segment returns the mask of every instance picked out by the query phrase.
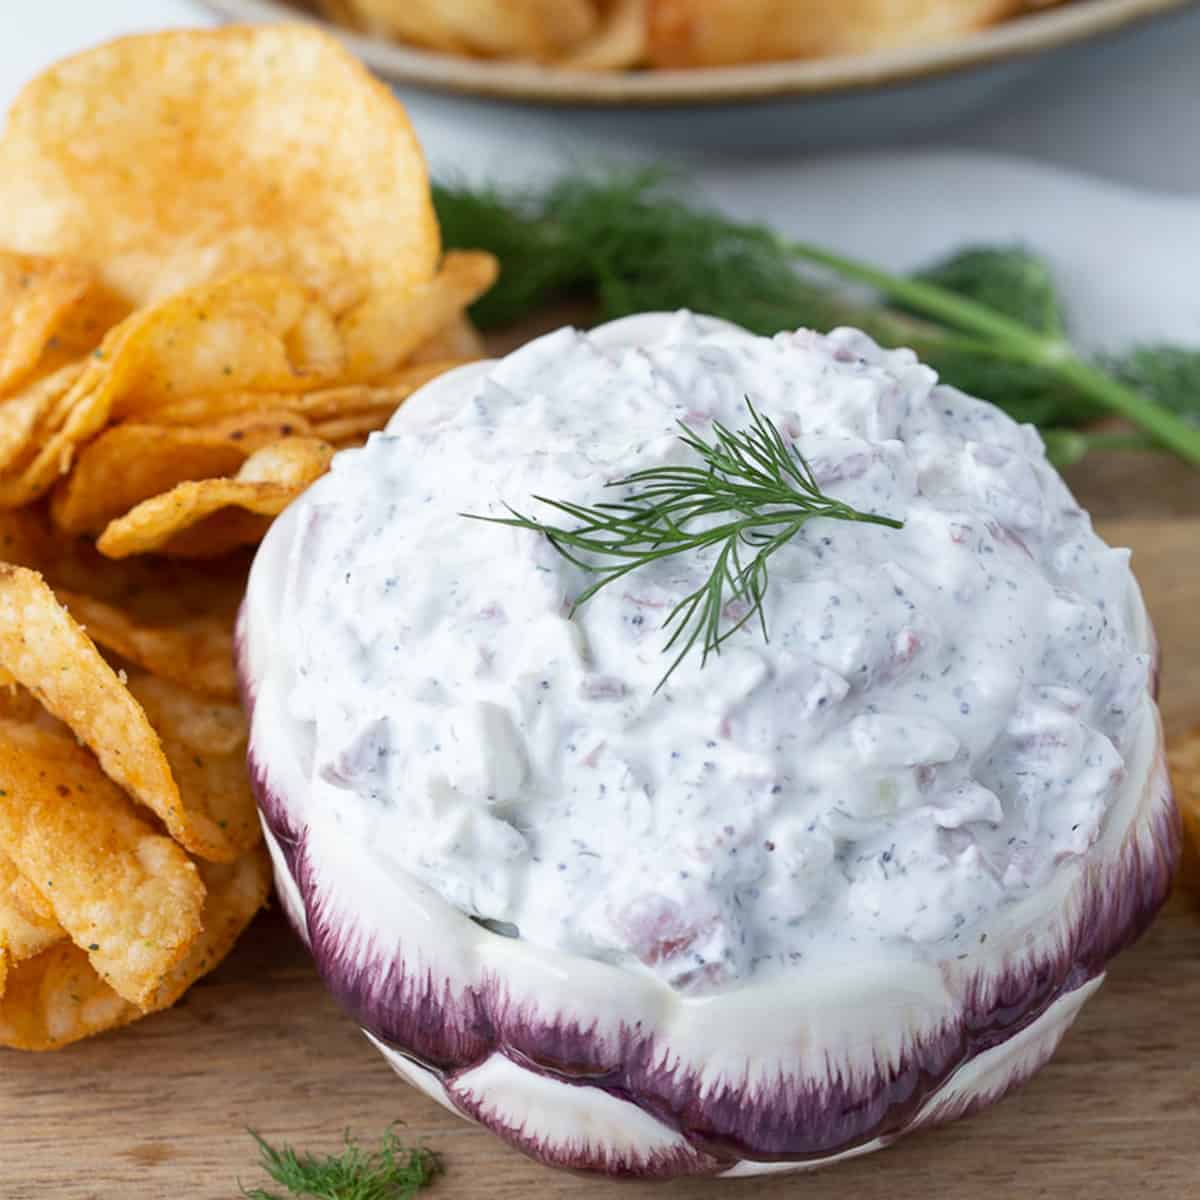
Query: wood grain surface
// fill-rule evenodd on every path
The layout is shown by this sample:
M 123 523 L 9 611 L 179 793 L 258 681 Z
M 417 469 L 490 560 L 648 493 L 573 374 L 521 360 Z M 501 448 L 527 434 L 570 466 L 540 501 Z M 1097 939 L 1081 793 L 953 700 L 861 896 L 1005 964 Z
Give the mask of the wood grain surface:
M 373 1140 L 393 1121 L 405 1122 L 404 1137 L 424 1140 L 443 1155 L 447 1172 L 430 1195 L 455 1200 L 599 1200 L 600 1196 L 696 1200 L 743 1192 L 764 1200 L 802 1194 L 805 1200 L 1157 1200 L 1194 1200 L 1200 1190 L 1200 914 L 1178 897 L 1141 942 L 1118 960 L 1051 1064 L 1020 1092 L 981 1116 L 903 1141 L 887 1151 L 808 1176 L 735 1183 L 616 1184 L 553 1173 L 536 1166 L 401 1083 L 326 997 L 305 954 L 276 911 L 262 915 L 228 961 L 170 1012 L 51 1056 L 0 1051 L 0 1200 L 226 1200 L 263 1181 L 246 1128 L 311 1149 L 334 1149 L 344 1129 Z M 1076 491 L 1105 516 L 1123 510 L 1137 516 L 1098 522 L 1110 542 L 1129 545 L 1163 642 L 1163 713 L 1171 731 L 1200 719 L 1200 476 L 1143 459 L 1138 463 L 1096 463 L 1072 475 Z

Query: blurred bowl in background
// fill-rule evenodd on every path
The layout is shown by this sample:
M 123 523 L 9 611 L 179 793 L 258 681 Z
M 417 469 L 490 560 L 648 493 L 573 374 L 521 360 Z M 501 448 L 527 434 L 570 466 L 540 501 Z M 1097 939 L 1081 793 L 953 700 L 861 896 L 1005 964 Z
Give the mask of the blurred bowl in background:
M 1197 4 L 1197 0 L 1080 0 L 947 41 L 851 56 L 693 69 L 597 72 L 520 62 L 477 59 L 433 52 L 351 32 L 324 21 L 299 0 L 201 0 L 224 19 L 247 22 L 306 19 L 325 25 L 371 68 L 405 95 L 416 89 L 442 95 L 442 107 L 452 112 L 456 97 L 479 113 L 472 103 L 482 98 L 515 111 L 552 110 L 567 115 L 577 127 L 611 137 L 634 130 L 639 140 L 673 146 L 712 148 L 788 147 L 810 149 L 890 141 L 928 131 L 977 111 L 1032 74 L 1055 70 L 1072 49 L 1126 32 L 1154 17 Z

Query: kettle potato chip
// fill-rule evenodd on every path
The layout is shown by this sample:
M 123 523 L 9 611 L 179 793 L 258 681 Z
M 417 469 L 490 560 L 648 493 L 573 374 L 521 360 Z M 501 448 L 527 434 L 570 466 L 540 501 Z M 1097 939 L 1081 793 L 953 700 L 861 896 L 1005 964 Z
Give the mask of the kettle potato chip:
M 459 363 L 484 357 L 487 352 L 483 339 L 464 311 L 416 350 L 408 360 L 409 366 L 449 360 Z
M 0 252 L 0 393 L 9 390 L 32 374 L 66 312 L 86 294 L 92 282 L 92 272 L 81 264 L 59 259 Z
M 598 71 L 627 69 L 638 65 L 645 57 L 647 45 L 649 0 L 608 0 L 602 6 L 602 23 L 591 35 L 574 48 L 562 61 L 561 65 L 569 69 Z
M 111 331 L 63 398 L 64 419 L 29 464 L 10 478 L 0 475 L 0 507 L 18 507 L 36 500 L 70 469 L 78 447 L 95 437 L 113 417 L 152 414 L 156 405 L 207 390 L 231 389 L 298 390 L 313 387 L 336 376 L 341 362 L 341 345 L 330 345 L 331 321 L 292 279 L 261 274 L 238 276 L 176 296 L 154 307 L 137 312 Z
M 0 1001 L 0 1044 L 15 1049 L 42 1051 L 57 1049 L 86 1037 L 128 1024 L 142 1015 L 141 1010 L 123 998 L 99 976 L 91 965 L 86 952 L 70 942 L 61 942 L 10 971 L 5 991 Z
M 55 428 L 54 409 L 57 402 L 67 395 L 83 370 L 83 363 L 72 363 L 27 385 L 0 401 L 0 478 L 12 467 L 35 447 L 38 437 Z
M 156 552 L 177 560 L 209 561 L 224 558 L 236 549 L 257 544 L 265 535 L 274 519 L 273 515 L 264 515 L 242 508 L 226 506 L 171 535 Z
M 334 448 L 317 439 L 289 438 L 250 455 L 234 478 L 182 483 L 167 493 L 148 500 L 109 524 L 96 543 L 101 553 L 114 558 L 157 552 L 190 552 L 186 543 L 180 548 L 180 535 L 199 531 L 200 523 L 228 508 L 259 516 L 277 516 L 297 496 L 328 469 Z M 221 533 L 236 540 L 242 527 L 237 525 L 222 525 Z M 219 552 L 240 544 L 239 540 L 228 542 L 208 551 Z M 256 538 L 262 535 L 258 525 L 244 527 Z M 190 553 L 203 553 L 198 544 L 194 542 Z
M 53 533 L 43 513 L 29 509 L 0 510 L 0 561 L 26 567 L 41 568 L 56 552 Z
M 1200 892 L 1200 725 L 1187 733 L 1168 740 L 1167 756 L 1173 790 L 1182 818 L 1185 837 L 1182 870 L 1184 879 L 1196 890 Z
M 0 135 L 0 1045 L 51 1050 L 168 1005 L 221 958 L 266 898 L 271 875 L 245 765 L 247 726 L 237 701 L 232 636 L 254 544 L 286 505 L 327 469 L 335 446 L 358 444 L 421 385 L 483 352 L 465 310 L 496 278 L 492 255 L 458 251 L 442 258 L 424 164 L 402 107 L 334 41 L 303 25 L 161 34 L 120 40 L 52 67 L 23 91 Z
M 143 500 L 168 490 L 180 482 L 235 472 L 248 454 L 239 444 L 195 430 L 184 431 L 148 425 L 124 424 L 109 428 L 82 452 L 73 471 L 57 488 L 50 508 L 57 527 L 70 534 L 99 532 L 111 520 Z
M 404 301 L 360 318 L 359 336 L 389 340 L 397 361 L 408 358 L 442 331 L 495 282 L 499 270 L 497 260 L 490 253 L 479 251 L 451 251 L 445 256 L 437 275 L 416 287 Z M 368 328 L 368 319 L 378 322 L 375 331 Z
M 14 721 L 21 723 L 33 723 L 44 710 L 28 690 L 23 688 L 4 671 L 0 668 L 0 719 Z
M 222 832 L 228 851 L 221 860 L 228 862 L 261 841 L 261 830 L 245 764 L 248 732 L 244 715 L 238 705 L 201 696 L 174 681 L 136 669 L 128 673 L 127 686 L 141 704 L 162 739 L 163 749 L 190 812 L 201 813 Z
M 104 411 L 118 417 L 151 415 L 157 406 L 190 394 L 243 389 L 278 391 L 305 390 L 337 375 L 341 360 L 339 346 L 330 347 L 322 340 L 331 332 L 328 315 L 288 276 L 258 273 L 234 276 L 181 293 L 137 312 L 109 332 L 76 390 L 80 399 L 96 392 L 103 397 Z
M 40 377 L 56 371 L 69 364 L 84 365 L 100 346 L 108 331 L 120 324 L 130 314 L 130 306 L 94 276 L 86 293 L 63 312 L 37 364 L 36 376 Z M 67 413 L 61 409 L 52 424 L 56 427 L 62 424 Z
M 198 864 L 206 893 L 201 916 L 203 929 L 182 959 L 166 974 L 144 1005 L 136 1006 L 125 1000 L 96 973 L 85 952 L 69 941 L 62 941 L 11 968 L 6 991 L 0 993 L 0 1045 L 31 1051 L 51 1051 L 92 1035 L 124 1025 L 175 1003 L 188 987 L 220 963 L 267 898 L 271 883 L 270 861 L 261 845 L 233 864 Z
M 321 422 L 315 425 L 313 431 L 316 436 L 340 448 L 358 444 L 371 433 L 383 429 L 394 412 L 394 408 L 390 406 L 383 406 L 373 410 L 368 409 L 359 413 L 340 417 Z
M 11 968 L 67 938 L 66 932 L 54 917 L 53 911 L 20 872 L 11 857 L 0 850 L 0 997 L 4 990 L 4 982 Z
M 283 438 L 312 432 L 305 417 L 281 411 L 253 411 L 211 423 L 202 428 L 131 424 L 113 425 L 82 451 L 70 476 L 61 482 L 52 499 L 51 512 L 56 526 L 71 534 L 99 533 L 111 521 L 144 500 L 168 491 L 181 482 L 233 474 L 251 453 Z
M 258 413 L 287 412 L 300 420 L 319 421 L 357 414 L 365 410 L 389 406 L 394 410 L 419 387 L 440 375 L 470 360 L 466 358 L 434 359 L 417 363 L 415 358 L 408 364 L 370 385 L 345 385 L 292 394 L 257 392 L 216 393 L 175 402 L 154 410 L 154 422 L 159 425 L 209 426 L 238 416 L 249 417 Z
M 347 381 L 365 380 L 398 364 L 403 352 L 390 343 L 388 316 L 434 274 L 439 255 L 439 238 L 424 161 L 402 106 L 337 41 L 301 24 L 166 33 L 121 39 L 59 63 L 31 82 L 13 103 L 0 145 L 0 244 L 21 252 L 74 257 L 93 266 L 107 284 L 134 307 L 239 272 L 264 270 L 284 272 L 331 303 L 348 357 Z
M 0 847 L 37 891 L 75 943 L 87 951 L 94 969 L 121 995 L 135 1004 L 147 999 L 167 971 L 181 959 L 199 932 L 204 889 L 195 867 L 181 848 L 139 815 L 125 794 L 105 776 L 94 758 L 73 740 L 29 725 L 0 725 Z
M 33 503 L 48 491 L 59 477 L 69 470 L 77 447 L 96 435 L 105 426 L 109 413 L 104 391 L 86 389 L 90 370 L 86 366 L 74 379 L 57 404 L 51 426 L 35 455 L 18 469 L 7 473 L 0 473 L 0 509 L 21 507 Z M 72 366 L 68 365 L 55 377 L 55 381 L 72 378 Z
M 181 798 L 159 738 L 136 699 L 40 576 L 27 569 L 0 564 L 0 665 L 30 691 L 83 742 L 93 750 L 105 774 L 154 812 L 183 846 L 201 856 L 227 862 L 235 856 L 221 830 L 202 813 L 189 811 Z
M 266 847 L 260 844 L 232 864 L 197 863 L 206 888 L 206 899 L 202 915 L 203 931 L 186 955 L 166 976 L 148 1003 L 148 1008 L 155 1010 L 173 1005 L 194 981 L 210 971 L 222 961 L 256 913 L 267 903 L 272 883 L 270 859 Z
M 202 618 L 214 619 L 232 631 L 252 557 L 248 552 L 239 552 L 204 565 L 154 558 L 108 559 L 99 553 L 91 539 L 56 536 L 48 521 L 40 521 L 38 527 L 49 530 L 47 543 L 41 547 L 38 558 L 27 563 L 15 558 L 17 564 L 39 567 L 53 587 L 98 599 L 120 609 L 139 625 L 163 627 Z M 3 537 L 4 517 L 39 515 L 37 510 L 22 510 L 18 513 L 0 513 L 0 537 Z

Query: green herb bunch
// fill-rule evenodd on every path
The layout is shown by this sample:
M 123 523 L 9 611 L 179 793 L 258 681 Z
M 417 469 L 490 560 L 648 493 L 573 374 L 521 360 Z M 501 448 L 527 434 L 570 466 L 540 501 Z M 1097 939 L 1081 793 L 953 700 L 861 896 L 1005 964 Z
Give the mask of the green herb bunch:
M 423 1148 L 404 1148 L 393 1130 L 388 1130 L 377 1150 L 366 1151 L 347 1134 L 341 1154 L 323 1155 L 295 1151 L 291 1146 L 275 1147 L 252 1130 L 251 1135 L 259 1146 L 261 1167 L 284 1192 L 257 1188 L 241 1191 L 246 1200 L 286 1200 L 287 1196 L 311 1200 L 412 1200 L 416 1193 L 431 1183 L 441 1169 L 437 1155 Z
M 1104 446 L 1162 448 L 1200 466 L 1200 351 L 1148 346 L 1117 360 L 1091 361 L 1072 348 L 1051 273 L 1041 260 L 1021 248 L 971 248 L 912 276 L 897 275 L 819 247 L 784 238 L 766 226 L 739 222 L 691 206 L 681 197 L 678 181 L 652 170 L 569 176 L 543 191 L 524 195 L 443 184 L 435 188 L 435 200 L 446 246 L 488 248 L 501 259 L 501 280 L 472 310 L 482 328 L 515 322 L 554 301 L 581 295 L 594 301 L 603 320 L 646 311 L 686 308 L 728 319 L 762 335 L 803 326 L 824 330 L 840 325 L 857 326 L 886 346 L 910 346 L 951 385 L 995 404 L 1041 430 L 1051 454 L 1061 465 Z M 1134 428 L 1127 432 L 1087 430 L 1088 425 L 1109 414 L 1122 417 Z M 846 283 L 869 289 L 868 299 L 847 293 Z

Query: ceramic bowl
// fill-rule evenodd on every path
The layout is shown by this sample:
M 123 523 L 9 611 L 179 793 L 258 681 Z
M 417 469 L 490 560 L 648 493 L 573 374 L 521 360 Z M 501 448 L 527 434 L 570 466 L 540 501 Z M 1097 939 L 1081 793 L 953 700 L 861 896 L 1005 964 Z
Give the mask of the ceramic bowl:
M 444 1105 L 547 1165 L 631 1177 L 740 1176 L 809 1169 L 884 1147 L 907 1133 L 973 1113 L 1023 1082 L 1047 1061 L 1086 1000 L 1101 986 L 1108 960 L 1144 930 L 1167 894 L 1178 854 L 1179 829 L 1165 768 L 1158 712 L 1149 693 L 1143 697 L 1123 780 L 1096 840 L 1085 853 L 1061 860 L 1048 883 L 989 917 L 969 955 L 950 942 L 926 958 L 899 949 L 790 971 L 717 994 L 687 997 L 652 975 L 544 947 L 487 928 L 381 856 L 363 853 L 334 810 L 312 802 L 313 729 L 289 710 L 290 660 L 277 636 L 321 501 L 320 484 L 276 522 L 258 552 L 238 627 L 239 674 L 251 723 L 250 768 L 282 904 L 335 998 L 401 1076 Z M 392 431 L 427 420 L 478 385 L 491 363 L 460 366 L 416 392 L 392 420 Z M 591 334 L 603 345 L 653 345 L 672 320 L 666 314 L 646 314 L 607 324 Z M 1129 616 L 1134 643 L 1149 657 L 1157 653 L 1149 618 L 1135 594 Z
M 406 96 L 418 91 L 439 93 L 443 110 L 478 120 L 478 100 L 488 100 L 498 119 L 530 107 L 567 113 L 577 128 L 610 137 L 626 130 L 653 144 L 718 148 L 789 147 L 813 148 L 888 141 L 930 130 L 985 107 L 1032 74 L 1055 69 L 1073 50 L 1190 4 L 1195 0 L 1081 0 L 946 42 L 843 57 L 703 69 L 599 73 L 444 55 L 331 28 L 359 57 Z M 294 0 L 203 0 L 210 9 L 230 20 L 318 19 Z

